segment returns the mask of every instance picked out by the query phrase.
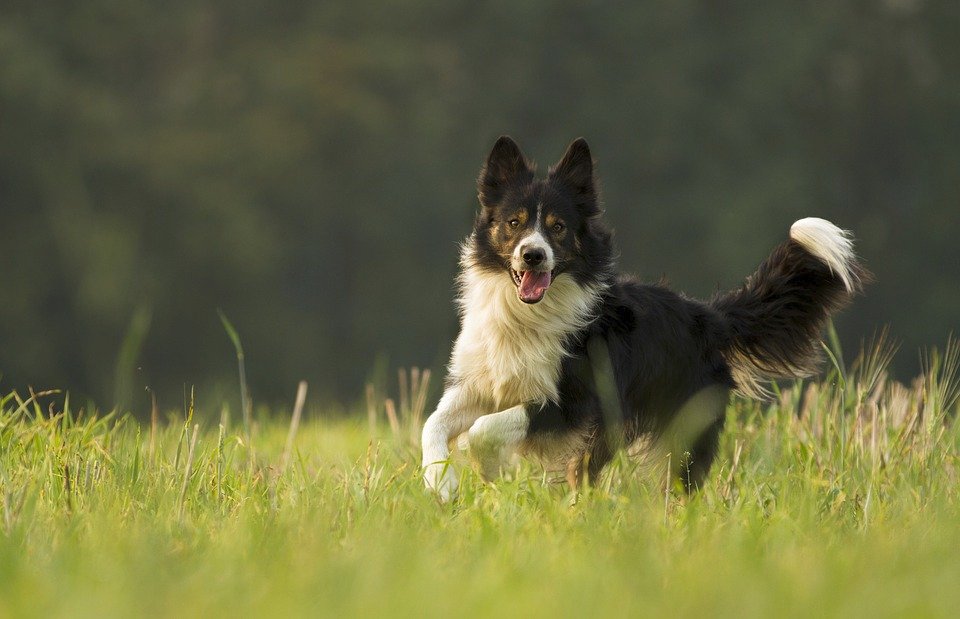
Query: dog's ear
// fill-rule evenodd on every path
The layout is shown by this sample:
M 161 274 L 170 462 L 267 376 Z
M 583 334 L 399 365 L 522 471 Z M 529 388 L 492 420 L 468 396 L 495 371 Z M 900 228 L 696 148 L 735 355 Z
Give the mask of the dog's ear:
M 599 214 L 599 209 L 594 171 L 593 161 L 589 147 L 585 139 L 581 137 L 572 142 L 559 162 L 550 169 L 548 178 L 567 189 L 577 205 L 585 215 L 589 216 Z
M 502 198 L 506 187 L 519 182 L 529 182 L 533 177 L 533 168 L 513 139 L 506 135 L 499 137 L 480 172 L 478 179 L 478 194 L 481 204 L 485 206 L 491 206 L 497 203 Z

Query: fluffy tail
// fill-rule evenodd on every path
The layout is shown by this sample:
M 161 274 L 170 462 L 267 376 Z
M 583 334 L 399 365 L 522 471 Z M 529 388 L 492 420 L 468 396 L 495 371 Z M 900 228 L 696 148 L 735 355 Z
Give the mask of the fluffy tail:
M 868 274 L 856 259 L 850 234 L 822 218 L 804 218 L 792 224 L 789 239 L 777 247 L 742 287 L 715 298 L 712 305 L 725 316 L 730 337 L 725 353 L 741 393 L 758 398 L 767 393 L 763 383 L 776 378 L 801 377 L 815 373 L 821 360 L 820 333 L 830 315 L 848 302 L 861 287 Z

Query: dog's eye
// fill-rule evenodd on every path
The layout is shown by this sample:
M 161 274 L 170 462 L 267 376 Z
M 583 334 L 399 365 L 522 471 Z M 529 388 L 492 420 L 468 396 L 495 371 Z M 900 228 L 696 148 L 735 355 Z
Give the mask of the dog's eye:
M 565 227 L 563 223 L 557 222 L 552 226 L 552 230 L 556 233 L 559 233 L 563 231 Z
M 520 224 L 520 220 L 515 218 L 508 221 L 508 225 L 512 228 L 517 228 Z

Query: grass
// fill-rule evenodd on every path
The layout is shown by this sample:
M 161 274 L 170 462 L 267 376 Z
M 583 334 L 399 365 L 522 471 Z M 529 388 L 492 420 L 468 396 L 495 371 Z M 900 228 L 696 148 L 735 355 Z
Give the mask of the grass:
M 665 489 L 656 468 L 621 457 L 593 490 L 576 496 L 528 463 L 495 485 L 484 485 L 471 470 L 464 470 L 461 497 L 451 505 L 440 504 L 422 490 L 409 396 L 389 425 L 374 413 L 342 421 L 307 415 L 292 432 L 288 410 L 258 417 L 249 430 L 199 420 L 199 414 L 142 427 L 131 416 L 87 416 L 70 411 L 69 398 L 59 393 L 0 397 L 0 616 L 462 616 L 696 615 L 701 616 L 955 616 L 960 608 L 960 424 L 956 424 L 958 347 L 928 357 L 925 374 L 909 387 L 886 379 L 883 369 L 893 349 L 881 339 L 846 373 L 838 362 L 823 381 L 786 386 L 771 404 L 732 400 L 720 456 L 703 491 L 690 498 Z

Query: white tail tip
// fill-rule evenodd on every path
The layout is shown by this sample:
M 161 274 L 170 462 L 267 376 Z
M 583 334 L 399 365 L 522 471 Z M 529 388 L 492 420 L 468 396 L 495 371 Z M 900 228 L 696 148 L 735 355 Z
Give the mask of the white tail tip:
M 811 253 L 825 263 L 835 275 L 840 278 L 848 292 L 853 292 L 858 282 L 858 277 L 852 268 L 855 258 L 851 233 L 836 226 L 830 222 L 821 218 L 810 217 L 796 221 L 790 228 L 790 238 L 803 246 Z

